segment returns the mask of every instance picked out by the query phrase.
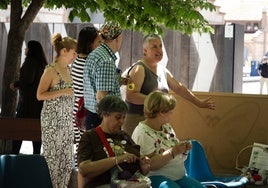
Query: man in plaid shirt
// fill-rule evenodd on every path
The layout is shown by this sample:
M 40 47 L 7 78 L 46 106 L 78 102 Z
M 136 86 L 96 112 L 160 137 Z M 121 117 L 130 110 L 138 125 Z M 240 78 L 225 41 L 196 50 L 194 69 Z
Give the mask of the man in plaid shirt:
M 115 63 L 116 59 L 115 53 L 120 49 L 122 40 L 122 29 L 117 23 L 107 22 L 101 27 L 100 31 L 103 41 L 96 49 L 89 54 L 85 63 L 83 85 L 84 83 L 84 96 L 85 108 L 88 110 L 86 120 L 86 129 L 88 130 L 98 126 L 101 122 L 101 118 L 99 116 L 96 112 L 96 107 L 98 102 L 107 95 L 113 95 L 120 96 L 120 87 L 117 70 Z

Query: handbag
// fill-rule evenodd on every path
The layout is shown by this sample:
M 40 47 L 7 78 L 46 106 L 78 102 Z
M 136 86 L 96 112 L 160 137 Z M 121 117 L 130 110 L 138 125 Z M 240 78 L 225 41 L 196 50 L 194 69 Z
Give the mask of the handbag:
M 241 171 L 242 172 L 242 176 L 244 176 L 248 178 L 250 184 L 259 185 L 261 185 L 268 184 L 268 145 L 259 143 L 254 143 L 253 145 L 249 145 L 243 148 L 238 154 L 236 158 L 236 169 Z M 250 149 L 248 148 L 252 148 L 251 154 L 248 166 L 243 167 L 239 167 L 239 158 L 242 153 L 247 149 Z
M 78 109 L 75 115 L 75 123 L 76 127 L 77 127 L 81 130 L 86 130 L 86 122 L 85 124 L 86 119 L 87 111 L 85 107 L 84 106 L 84 97 L 81 97 L 78 101 Z
M 113 188 L 150 188 L 151 186 L 151 182 L 149 178 L 141 174 L 139 168 L 140 170 L 139 160 L 138 160 L 134 163 L 127 163 L 125 162 L 121 164 L 119 164 L 112 168 L 111 173 L 111 182 L 110 187 Z M 99 126 L 95 128 L 95 129 L 102 142 L 103 145 L 106 149 L 110 158 L 115 156 L 115 154 L 107 140 L 100 126 Z

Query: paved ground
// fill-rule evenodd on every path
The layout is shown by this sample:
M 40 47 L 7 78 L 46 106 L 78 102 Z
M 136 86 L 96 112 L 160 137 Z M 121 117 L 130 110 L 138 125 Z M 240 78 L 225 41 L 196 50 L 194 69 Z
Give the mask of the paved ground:
M 260 86 L 259 82 L 260 78 L 259 76 L 255 76 L 251 77 L 243 77 L 243 80 L 242 93 L 249 94 L 260 94 Z M 263 89 L 263 93 L 266 94 L 267 94 L 265 86 Z

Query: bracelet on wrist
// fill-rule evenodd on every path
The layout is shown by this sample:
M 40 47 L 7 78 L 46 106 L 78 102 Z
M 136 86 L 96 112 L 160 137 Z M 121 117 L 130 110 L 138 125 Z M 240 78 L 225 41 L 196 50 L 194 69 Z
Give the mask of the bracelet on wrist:
M 171 149 L 171 153 L 173 160 L 175 157 L 172 150 Z
M 116 165 L 119 170 L 119 171 L 123 172 L 123 170 L 118 163 L 118 160 L 116 156 L 115 157 L 115 161 Z
M 115 159 L 115 164 L 118 165 L 118 161 L 116 156 Z
M 173 160 L 175 156 L 174 155 L 172 149 L 170 149 L 169 152 L 172 158 Z

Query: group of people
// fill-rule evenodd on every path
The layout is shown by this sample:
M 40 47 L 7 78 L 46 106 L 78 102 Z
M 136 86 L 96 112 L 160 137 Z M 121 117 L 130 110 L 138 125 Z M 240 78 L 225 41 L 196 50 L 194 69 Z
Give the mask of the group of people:
M 69 37 L 63 37 L 58 33 L 52 36 L 52 40 L 56 53 L 54 61 L 42 68 L 43 73 L 36 91 L 36 101 L 44 101 L 40 115 L 42 136 L 43 154 L 49 166 L 53 187 L 68 187 L 71 172 L 74 162 L 74 155 L 78 168 L 78 180 L 79 188 L 86 187 L 109 187 L 112 169 L 119 168 L 122 163 L 138 163 L 142 174 L 150 178 L 153 188 L 176 187 L 203 187 L 200 183 L 186 175 L 184 162 L 191 147 L 191 143 L 187 141 L 179 141 L 169 121 L 172 115 L 172 111 L 176 105 L 175 97 L 168 93 L 170 89 L 195 105 L 201 108 L 214 109 L 215 105 L 211 98 L 200 100 L 192 92 L 176 80 L 166 68 L 159 65 L 159 61 L 163 58 L 162 39 L 158 34 L 150 34 L 143 37 L 143 57 L 131 67 L 126 78 L 121 78 L 115 63 L 117 58 L 115 54 L 119 51 L 123 37 L 123 30 L 117 23 L 107 22 L 99 30 L 93 26 L 83 28 L 80 32 L 77 41 Z M 74 120 L 78 107 L 78 101 L 84 97 L 84 106 L 87 111 L 85 130 L 77 127 Z M 121 96 L 120 86 L 123 84 L 132 84 L 132 88 L 126 90 L 126 97 L 125 102 Z M 74 140 L 76 144 L 76 153 L 72 153 Z M 104 145 L 103 140 L 107 143 L 112 152 Z

